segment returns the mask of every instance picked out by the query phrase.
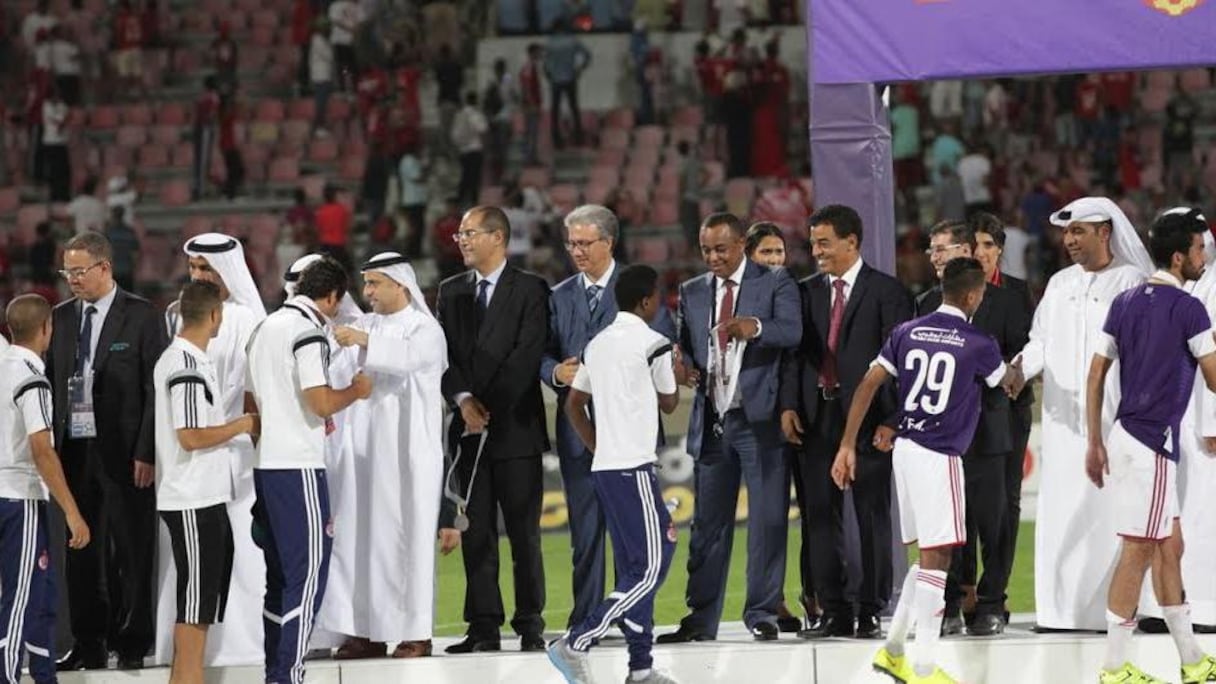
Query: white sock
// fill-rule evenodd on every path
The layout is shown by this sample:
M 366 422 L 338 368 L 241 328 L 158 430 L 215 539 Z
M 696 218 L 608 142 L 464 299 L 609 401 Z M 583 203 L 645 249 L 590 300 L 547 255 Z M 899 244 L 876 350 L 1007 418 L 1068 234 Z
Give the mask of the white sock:
M 1108 671 L 1115 671 L 1122 667 L 1127 661 L 1127 651 L 1135 628 L 1137 624 L 1134 615 L 1130 618 L 1125 619 L 1108 610 L 1106 613 L 1107 623 L 1106 653 L 1102 668 Z
M 904 655 L 906 636 L 911 627 L 911 621 L 916 593 L 917 578 L 920 568 L 918 564 L 909 568 L 903 584 L 901 594 L 889 628 L 885 647 L 892 656 Z
M 1174 606 L 1163 606 L 1164 619 L 1178 651 L 1182 664 L 1191 665 L 1203 660 L 1204 654 L 1195 637 L 1188 603 Z
M 935 650 L 940 637 L 941 616 L 944 610 L 944 596 L 948 572 L 937 570 L 921 570 L 917 574 L 915 597 L 916 643 L 915 670 L 919 676 L 928 676 L 935 670 Z
M 635 681 L 641 681 L 645 679 L 650 676 L 652 669 L 648 668 L 641 670 L 635 670 L 630 672 L 630 680 Z

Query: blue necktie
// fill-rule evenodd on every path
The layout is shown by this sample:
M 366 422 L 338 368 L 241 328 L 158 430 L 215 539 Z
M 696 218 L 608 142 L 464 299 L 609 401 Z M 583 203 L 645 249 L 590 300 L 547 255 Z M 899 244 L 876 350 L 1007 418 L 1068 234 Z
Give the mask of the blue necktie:
M 77 375 L 82 374 L 85 364 L 91 359 L 92 353 L 91 347 L 92 341 L 92 318 L 97 312 L 96 306 L 90 305 L 83 311 L 84 319 L 79 334 L 77 344 L 75 370 Z
M 598 285 L 589 285 L 585 291 L 590 312 L 594 314 L 598 306 L 603 288 Z

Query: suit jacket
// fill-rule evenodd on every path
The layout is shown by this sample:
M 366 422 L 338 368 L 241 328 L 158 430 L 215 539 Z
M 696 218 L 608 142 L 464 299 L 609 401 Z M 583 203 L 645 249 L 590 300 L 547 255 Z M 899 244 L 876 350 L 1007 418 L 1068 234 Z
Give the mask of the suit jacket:
M 913 317 L 912 297 L 898 280 L 863 263 L 848 297 L 838 341 L 836 366 L 839 385 L 839 402 L 846 412 L 856 389 L 893 328 Z M 806 333 L 795 353 L 787 355 L 783 364 L 780 402 L 781 410 L 798 410 L 808 430 L 817 416 L 822 400 L 819 390 L 819 372 L 825 355 L 830 326 L 831 294 L 832 288 L 827 274 L 820 273 L 801 280 L 802 314 Z M 862 434 L 872 431 L 879 422 L 894 427 L 899 419 L 899 405 L 894 383 L 888 382 L 878 393 L 862 428 Z
M 596 335 L 614 321 L 619 310 L 615 298 L 614 288 L 621 266 L 619 261 L 594 313 L 589 308 L 581 273 L 577 273 L 554 287 L 549 300 L 549 326 L 548 341 L 540 369 L 540 380 L 554 390 L 558 398 L 556 421 L 557 450 L 560 457 L 565 458 L 580 456 L 586 452 L 585 446 L 569 423 L 564 411 L 564 404 L 569 388 L 555 386 L 553 382 L 553 370 L 567 358 L 580 357 L 588 342 Z M 665 306 L 661 306 L 651 328 L 670 339 L 675 339 L 675 328 L 670 314 Z M 663 443 L 662 424 L 660 420 L 659 444 Z
M 1027 340 L 1029 327 L 1032 323 L 1036 305 L 1034 298 L 1026 281 L 1001 272 L 1001 287 L 1013 292 L 1023 307 L 1027 328 Z M 1034 402 L 1034 395 L 1032 386 L 1028 384 L 1012 404 L 1015 409 L 1030 410 Z M 1013 356 L 1005 356 L 1006 360 L 1010 360 Z M 1021 351 L 1020 345 L 1017 351 Z M 1002 346 L 1002 352 L 1006 351 Z
M 507 265 L 496 285 L 479 329 L 477 322 L 476 285 L 478 274 L 472 270 L 441 282 L 438 295 L 438 318 L 444 330 L 448 346 L 449 366 L 442 379 L 443 394 L 452 402 L 459 393 L 468 392 L 481 401 L 491 415 L 485 457 L 502 459 L 538 456 L 549 448 L 542 397 L 538 378 L 549 326 L 548 284 L 538 276 Z M 466 426 L 457 409 L 451 425 L 451 444 L 455 445 Z
M 738 386 L 742 399 L 742 409 L 762 446 L 780 446 L 781 440 L 777 407 L 782 353 L 796 346 L 803 332 L 796 283 L 784 269 L 771 270 L 748 260 L 736 299 L 735 316 L 757 318 L 761 325 L 761 335 L 749 342 L 743 355 Z M 712 403 L 706 396 L 710 325 L 715 318 L 715 280 L 712 273 L 706 273 L 681 283 L 677 316 L 678 342 L 685 355 L 685 362 L 690 363 L 700 372 L 702 380 L 696 391 L 687 434 L 687 452 L 697 458 L 700 454 L 705 431 L 712 423 Z
M 996 340 L 1005 359 L 1009 360 L 1022 350 L 1028 340 L 1030 321 L 1020 296 L 1013 290 L 989 284 L 985 289 L 985 295 L 971 322 Z M 1011 403 L 1003 389 L 983 387 L 981 397 L 981 409 L 979 421 L 970 452 L 981 454 L 1005 454 L 1013 450 L 1010 417 Z M 939 285 L 921 295 L 917 301 L 917 316 L 924 316 L 936 310 L 942 304 L 942 293 Z
M 155 463 L 154 429 L 155 393 L 153 374 L 155 365 L 168 343 L 163 316 L 146 300 L 119 288 L 100 331 L 93 364 L 94 384 L 93 389 L 94 411 L 100 448 L 105 455 L 107 468 L 116 476 L 128 479 L 132 477 L 131 459 L 149 463 Z M 47 364 L 53 389 L 55 443 L 61 450 L 66 438 L 70 407 L 68 383 L 74 371 L 82 308 L 81 300 L 73 298 L 56 306 L 53 312 L 53 330 Z

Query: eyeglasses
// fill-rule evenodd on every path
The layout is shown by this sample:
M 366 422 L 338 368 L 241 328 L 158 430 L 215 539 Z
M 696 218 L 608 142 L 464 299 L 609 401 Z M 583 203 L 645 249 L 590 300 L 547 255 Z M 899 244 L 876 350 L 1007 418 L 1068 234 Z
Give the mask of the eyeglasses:
M 605 239 L 601 237 L 594 240 L 584 241 L 565 241 L 564 244 L 566 249 L 571 252 L 580 251 L 585 252 L 598 242 L 605 241 Z
M 451 236 L 454 242 L 468 241 L 474 239 L 477 235 L 489 233 L 493 231 L 481 230 L 465 230 L 456 232 Z
M 945 254 L 945 253 L 953 251 L 964 246 L 964 245 L 956 243 L 951 245 L 934 247 L 925 250 L 925 254 L 931 257 Z
M 62 269 L 58 271 L 59 275 L 65 279 L 70 280 L 77 280 L 84 277 L 91 270 L 105 263 L 104 259 L 103 261 L 99 261 L 87 267 L 70 269 Z

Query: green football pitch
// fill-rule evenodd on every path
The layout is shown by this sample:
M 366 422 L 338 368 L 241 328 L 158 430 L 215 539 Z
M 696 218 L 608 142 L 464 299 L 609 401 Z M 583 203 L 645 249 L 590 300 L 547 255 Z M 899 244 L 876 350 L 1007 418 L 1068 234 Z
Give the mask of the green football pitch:
M 547 598 L 544 616 L 548 630 L 563 630 L 572 604 L 571 580 L 571 559 L 568 534 L 555 532 L 542 535 L 542 547 L 545 563 Z M 460 550 L 446 557 L 440 557 L 437 568 L 438 574 L 436 633 L 439 637 L 463 633 L 464 625 L 461 615 L 465 585 Z M 1034 522 L 1022 522 L 1009 592 L 1009 607 L 1014 612 L 1033 612 Z M 686 570 L 688 531 L 682 528 L 671 570 L 656 599 L 656 625 L 675 625 L 684 614 L 683 594 L 687 578 Z M 736 531 L 723 617 L 724 621 L 740 621 L 745 590 L 746 529 L 740 526 Z M 789 539 L 785 594 L 792 606 L 799 592 L 797 557 L 800 536 L 793 525 Z M 513 610 L 510 553 L 505 537 L 500 546 L 500 580 L 508 623 Z

